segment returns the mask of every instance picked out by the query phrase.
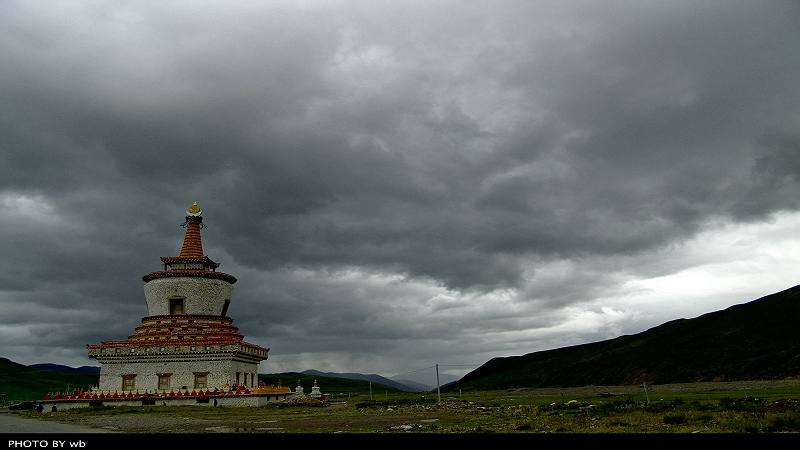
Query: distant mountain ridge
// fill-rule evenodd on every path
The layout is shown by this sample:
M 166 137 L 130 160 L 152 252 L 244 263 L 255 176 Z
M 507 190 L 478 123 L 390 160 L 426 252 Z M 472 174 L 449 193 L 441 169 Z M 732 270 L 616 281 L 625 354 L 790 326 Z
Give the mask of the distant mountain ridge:
M 100 374 L 100 367 L 90 366 L 83 366 L 75 368 L 69 366 L 49 363 L 42 363 L 38 364 L 34 364 L 29 366 L 37 369 L 55 372 L 77 373 L 90 374 Z
M 797 329 L 800 318 L 800 285 L 747 303 L 732 306 L 724 310 L 705 314 L 695 318 L 674 320 L 637 334 L 599 342 L 532 353 L 520 356 L 494 358 L 449 386 L 448 389 L 472 389 L 476 390 L 549 387 L 573 387 L 593 385 L 635 385 L 643 382 L 659 384 L 716 381 L 796 379 L 800 376 L 800 334 Z
M 301 373 L 321 376 L 370 381 L 376 382 L 380 384 L 393 387 L 408 392 L 428 392 L 436 390 L 437 386 L 413 380 L 388 378 L 375 374 L 347 373 L 323 372 L 311 369 Z M 440 377 L 441 387 L 458 380 L 458 378 L 447 374 L 442 374 Z
M 432 386 L 412 380 L 407 380 L 393 380 L 396 382 L 408 386 L 407 392 L 429 392 L 434 390 L 437 388 L 434 386 Z
M 376 374 L 343 373 L 324 372 L 312 369 L 301 372 L 302 374 L 314 376 L 322 376 L 330 378 L 341 378 L 355 380 L 371 381 L 383 385 L 393 387 L 399 390 L 407 392 L 419 392 L 418 387 L 404 384 L 384 377 Z

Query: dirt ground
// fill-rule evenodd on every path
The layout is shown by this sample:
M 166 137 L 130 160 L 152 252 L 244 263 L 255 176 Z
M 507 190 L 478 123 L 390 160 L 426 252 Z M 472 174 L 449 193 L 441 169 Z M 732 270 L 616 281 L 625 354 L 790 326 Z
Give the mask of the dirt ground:
M 186 407 L 183 413 L 179 408 L 162 411 L 125 414 L 69 415 L 62 413 L 43 413 L 39 420 L 54 421 L 61 423 L 125 433 L 224 433 L 275 432 L 298 433 L 308 432 L 319 433 L 365 433 L 395 429 L 399 430 L 419 428 L 422 423 L 434 423 L 445 417 L 450 421 L 458 421 L 461 415 L 470 413 L 467 408 L 455 407 L 450 403 L 444 402 L 434 407 L 371 410 L 364 413 L 345 403 L 324 407 L 260 408 L 256 409 L 240 408 L 213 409 L 205 407 Z

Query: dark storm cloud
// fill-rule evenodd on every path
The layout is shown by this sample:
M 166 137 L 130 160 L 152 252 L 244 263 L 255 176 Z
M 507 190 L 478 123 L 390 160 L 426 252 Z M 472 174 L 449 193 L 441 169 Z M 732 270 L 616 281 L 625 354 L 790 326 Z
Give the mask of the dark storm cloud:
M 390 348 L 393 342 L 473 340 L 482 333 L 517 333 L 470 348 L 480 355 L 582 321 L 605 337 L 627 312 L 617 308 L 574 311 L 637 278 L 667 276 L 687 268 L 663 253 L 721 225 L 769 223 L 776 214 L 798 211 L 800 29 L 798 5 L 786 2 L 365 2 L 99 3 L 5 2 L 0 8 L 0 202 L 4 259 L 0 264 L 2 302 L 17 305 L 0 320 L 10 328 L 38 306 L 88 315 L 106 308 L 124 324 L 92 333 L 90 341 L 125 337 L 143 314 L 140 275 L 158 268 L 158 258 L 179 252 L 183 211 L 195 200 L 206 212 L 206 252 L 241 280 L 237 287 L 240 325 L 259 340 L 290 332 L 296 348 Z M 58 323 L 50 314 L 42 314 L 42 327 Z M 79 355 L 87 335 L 73 338 Z

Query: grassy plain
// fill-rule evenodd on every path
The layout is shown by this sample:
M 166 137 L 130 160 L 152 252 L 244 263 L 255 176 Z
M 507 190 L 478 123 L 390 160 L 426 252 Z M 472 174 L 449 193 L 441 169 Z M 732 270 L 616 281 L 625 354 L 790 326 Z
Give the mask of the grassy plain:
M 370 396 L 344 396 L 324 407 L 270 405 L 258 408 L 170 407 L 149 406 L 112 408 L 102 407 L 41 414 L 30 412 L 20 413 L 47 420 L 67 422 L 129 433 L 351 433 L 359 434 L 398 433 L 440 434 L 469 433 L 523 434 L 528 433 L 800 433 L 800 391 L 796 386 L 752 389 L 668 391 L 637 392 L 615 395 L 601 392 L 580 394 L 534 394 L 529 391 L 484 391 L 442 395 L 441 402 L 435 393 L 423 397 L 419 394 L 392 393 Z

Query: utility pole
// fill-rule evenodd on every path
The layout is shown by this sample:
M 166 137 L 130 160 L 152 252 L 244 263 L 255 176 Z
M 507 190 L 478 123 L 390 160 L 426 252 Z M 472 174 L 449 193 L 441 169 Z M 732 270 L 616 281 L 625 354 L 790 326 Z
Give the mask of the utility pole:
M 438 364 L 436 364 L 436 373 L 437 385 L 437 389 L 438 403 L 441 403 L 440 384 L 439 377 Z

